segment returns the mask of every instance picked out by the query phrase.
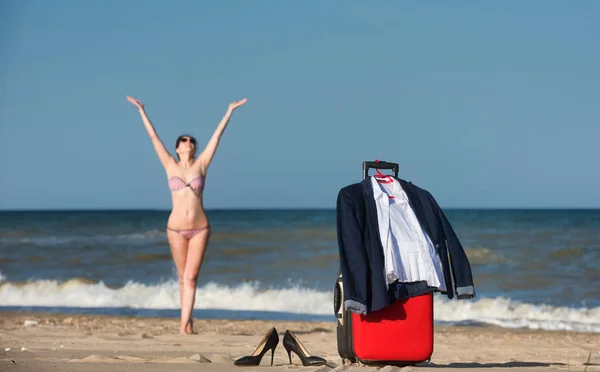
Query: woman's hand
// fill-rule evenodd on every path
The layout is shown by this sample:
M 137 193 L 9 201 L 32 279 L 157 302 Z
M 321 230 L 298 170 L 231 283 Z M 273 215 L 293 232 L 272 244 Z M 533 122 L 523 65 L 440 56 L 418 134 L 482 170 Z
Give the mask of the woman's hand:
M 135 105 L 137 108 L 141 110 L 145 108 L 144 107 L 142 103 L 138 100 L 130 96 L 127 96 L 127 100 L 131 103 Z
M 230 103 L 229 108 L 232 111 L 239 107 L 243 105 L 247 102 L 247 98 L 244 98 L 244 99 Z

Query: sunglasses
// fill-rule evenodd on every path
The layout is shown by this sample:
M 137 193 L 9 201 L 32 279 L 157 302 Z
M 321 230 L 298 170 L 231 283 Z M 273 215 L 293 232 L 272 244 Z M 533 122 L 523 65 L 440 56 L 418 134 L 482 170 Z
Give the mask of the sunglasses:
M 179 142 L 188 142 L 189 139 L 190 143 L 195 145 L 196 144 L 196 140 L 192 138 L 183 138 L 179 140 L 181 141 Z

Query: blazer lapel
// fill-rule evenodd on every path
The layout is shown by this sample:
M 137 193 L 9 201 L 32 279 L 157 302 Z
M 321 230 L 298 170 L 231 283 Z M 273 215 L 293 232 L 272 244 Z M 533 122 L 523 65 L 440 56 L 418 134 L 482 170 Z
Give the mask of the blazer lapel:
M 381 242 L 380 232 L 377 217 L 377 209 L 370 177 L 368 177 L 361 182 L 362 191 L 365 203 L 366 212 L 368 225 L 371 232 L 371 236 L 376 236 L 378 244 L 383 253 L 383 246 Z

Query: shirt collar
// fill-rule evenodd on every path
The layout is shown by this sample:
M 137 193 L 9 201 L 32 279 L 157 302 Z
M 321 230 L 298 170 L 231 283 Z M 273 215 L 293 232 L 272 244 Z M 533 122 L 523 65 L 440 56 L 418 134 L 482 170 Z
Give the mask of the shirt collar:
M 373 190 L 375 200 L 380 199 L 378 198 L 384 197 L 388 198 L 388 194 L 383 190 L 383 186 L 378 182 L 374 176 L 371 176 L 371 182 Z M 404 191 L 401 185 L 398 180 L 392 177 L 393 182 L 386 185 L 391 185 L 391 194 L 398 198 L 404 199 L 405 195 Z
M 375 177 L 371 176 L 371 181 L 375 200 L 385 196 L 387 199 L 388 195 L 387 193 L 383 191 L 382 187 L 377 181 Z M 392 182 L 397 182 L 394 178 Z

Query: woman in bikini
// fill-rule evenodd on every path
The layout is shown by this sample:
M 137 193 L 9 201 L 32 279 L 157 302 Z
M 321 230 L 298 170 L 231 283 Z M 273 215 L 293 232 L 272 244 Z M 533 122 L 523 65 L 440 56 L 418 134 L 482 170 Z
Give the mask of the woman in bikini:
M 203 205 L 203 192 L 207 171 L 216 151 L 222 135 L 229 121 L 234 110 L 246 103 L 247 99 L 232 102 L 229 106 L 227 111 L 203 151 L 195 158 L 197 142 L 192 136 L 182 135 L 177 139 L 175 149 L 178 161 L 171 156 L 159 138 L 140 101 L 128 95 L 127 100 L 137 107 L 155 150 L 166 172 L 172 197 L 172 210 L 167 225 L 167 235 L 172 255 L 176 266 L 179 282 L 181 309 L 180 333 L 190 334 L 194 333 L 192 316 L 198 275 L 210 235 L 210 226 Z

